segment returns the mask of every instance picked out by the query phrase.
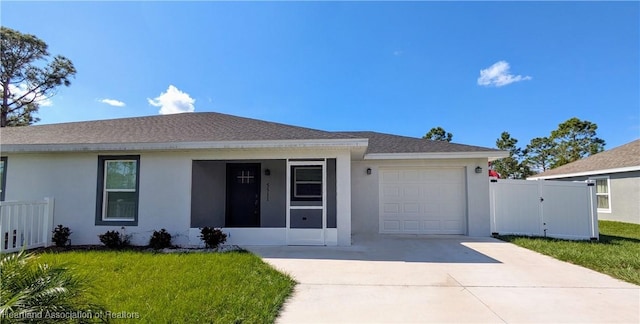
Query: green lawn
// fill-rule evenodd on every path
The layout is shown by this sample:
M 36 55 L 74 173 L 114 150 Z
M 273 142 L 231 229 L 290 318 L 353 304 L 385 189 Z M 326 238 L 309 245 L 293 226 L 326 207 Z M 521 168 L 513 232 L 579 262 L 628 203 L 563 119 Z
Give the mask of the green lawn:
M 561 260 L 586 267 L 628 282 L 640 285 L 640 225 L 609 221 L 599 221 L 600 237 L 600 242 L 557 240 L 557 239 L 510 236 L 500 236 L 501 239 Z
M 46 253 L 40 254 L 40 261 L 52 264 L 66 264 L 75 271 L 89 278 L 95 290 L 96 299 L 109 311 L 116 313 L 125 312 L 138 314 L 141 321 L 167 323 L 171 322 L 260 323 L 269 323 L 274 321 L 282 305 L 291 292 L 295 283 L 291 278 L 276 271 L 255 255 L 245 252 L 211 253 L 173 253 L 169 254 L 133 251 L 73 251 L 72 252 Z

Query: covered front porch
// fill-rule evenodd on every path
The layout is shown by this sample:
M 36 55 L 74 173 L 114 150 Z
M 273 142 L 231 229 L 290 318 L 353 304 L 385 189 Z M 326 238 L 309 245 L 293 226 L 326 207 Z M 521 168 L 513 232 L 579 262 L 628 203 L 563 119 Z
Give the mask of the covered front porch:
M 191 200 L 189 238 L 190 245 L 197 245 L 201 243 L 199 236 L 201 228 L 206 226 L 220 228 L 228 235 L 227 244 L 258 245 L 350 245 L 350 155 L 339 156 L 294 158 L 223 159 L 192 159 Z

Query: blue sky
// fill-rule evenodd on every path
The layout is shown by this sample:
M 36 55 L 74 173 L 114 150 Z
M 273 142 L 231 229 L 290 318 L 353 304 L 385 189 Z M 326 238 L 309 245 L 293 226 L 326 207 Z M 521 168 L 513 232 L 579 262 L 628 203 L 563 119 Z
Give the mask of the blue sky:
M 524 147 L 532 137 L 547 136 L 560 123 L 574 116 L 597 123 L 599 136 L 612 148 L 640 137 L 640 2 L 267 2 L 1 2 L 1 25 L 38 36 L 49 44 L 50 52 L 71 58 L 78 72 L 70 87 L 61 89 L 40 110 L 41 124 L 152 115 L 180 110 L 213 111 L 325 130 L 368 130 L 420 137 L 437 125 L 454 134 L 453 142 L 492 147 L 502 131 L 509 131 Z

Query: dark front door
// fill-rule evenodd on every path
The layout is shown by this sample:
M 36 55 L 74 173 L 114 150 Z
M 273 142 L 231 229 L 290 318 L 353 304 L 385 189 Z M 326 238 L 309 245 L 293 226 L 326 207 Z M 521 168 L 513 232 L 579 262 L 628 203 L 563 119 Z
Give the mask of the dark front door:
M 260 227 L 260 164 L 256 163 L 228 163 L 227 167 L 226 218 L 225 227 Z

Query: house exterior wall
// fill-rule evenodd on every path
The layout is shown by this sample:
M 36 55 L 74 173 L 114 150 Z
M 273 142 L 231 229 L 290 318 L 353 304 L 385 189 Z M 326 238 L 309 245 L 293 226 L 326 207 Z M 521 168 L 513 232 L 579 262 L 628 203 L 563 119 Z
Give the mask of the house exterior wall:
M 350 149 L 316 149 L 293 148 L 285 149 L 226 150 L 163 152 L 132 152 L 20 154 L 14 153 L 6 155 L 11 166 L 7 173 L 6 200 L 34 200 L 52 196 L 55 200 L 54 215 L 54 225 L 61 224 L 69 227 L 73 233 L 70 238 L 73 245 L 90 244 L 99 244 L 98 235 L 110 230 L 117 230 L 132 235 L 132 244 L 146 245 L 153 231 L 165 228 L 173 237 L 173 243 L 179 245 L 189 245 L 194 243 L 191 228 L 192 162 L 196 160 L 275 160 L 265 162 L 262 168 L 269 167 L 272 171 L 268 181 L 275 181 L 279 171 L 278 161 L 287 158 L 336 158 L 337 176 L 350 172 Z M 96 203 L 98 160 L 99 155 L 140 155 L 139 197 L 138 204 L 138 226 L 131 226 L 96 226 Z M 340 227 L 332 237 L 340 244 L 350 244 L 350 224 L 351 214 L 349 197 L 350 177 L 335 178 L 336 194 L 344 194 L 335 198 L 336 222 Z M 281 183 L 274 186 L 284 186 L 284 169 Z
M 375 160 L 353 161 L 352 166 L 352 202 L 353 206 L 352 225 L 354 235 L 370 235 L 379 233 L 379 168 L 408 167 L 427 167 L 431 168 L 446 167 L 459 167 L 464 168 L 466 181 L 466 194 L 467 236 L 490 236 L 489 180 L 485 172 L 475 174 L 475 167 L 480 166 L 485 170 L 487 163 L 487 159 L 443 159 L 441 160 Z M 366 173 L 367 167 L 372 169 L 371 176 Z
M 193 161 L 191 213 L 190 227 L 194 228 L 207 226 L 216 227 L 223 227 L 225 220 L 226 187 L 224 184 L 226 181 L 226 169 L 224 161 Z
M 611 212 L 598 212 L 598 219 L 624 222 L 640 224 L 640 171 L 627 172 L 602 174 L 587 176 L 573 177 L 553 179 L 553 180 L 570 181 L 584 181 L 591 178 L 608 176 L 610 181 L 610 202 Z
M 153 231 L 164 228 L 171 233 L 175 244 L 185 244 L 188 238 L 189 218 L 191 161 L 175 154 L 167 153 L 141 154 L 138 220 L 138 226 L 121 226 L 95 226 L 98 153 L 81 153 L 76 154 L 12 154 L 7 156 L 16 165 L 7 175 L 7 200 L 27 200 L 51 197 L 55 198 L 54 213 L 54 225 L 61 224 L 69 227 L 73 233 L 70 237 L 72 244 L 99 244 L 98 235 L 110 230 L 116 230 L 132 235 L 132 244 L 145 245 Z M 118 155 L 109 153 L 103 155 Z

